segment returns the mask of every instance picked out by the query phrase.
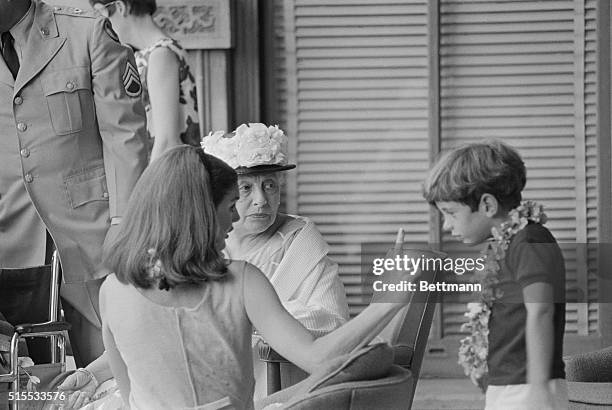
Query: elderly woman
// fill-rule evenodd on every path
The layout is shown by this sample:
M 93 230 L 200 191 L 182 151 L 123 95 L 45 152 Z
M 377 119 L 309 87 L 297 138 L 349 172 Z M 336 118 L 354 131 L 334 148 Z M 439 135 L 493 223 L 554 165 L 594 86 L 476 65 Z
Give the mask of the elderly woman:
M 236 204 L 240 220 L 233 225 L 233 229 L 226 241 L 226 253 L 229 259 L 246 260 L 260 269 L 269 279 L 286 310 L 317 337 L 336 329 L 350 317 L 343 285 L 338 276 L 338 265 L 328 257 L 329 247 L 311 220 L 304 217 L 279 213 L 281 187 L 284 181 L 284 172 L 296 167 L 287 161 L 287 138 L 279 128 L 258 123 L 239 126 L 233 133 L 228 135 L 221 131 L 210 134 L 202 140 L 202 146 L 206 152 L 218 157 L 234 168 L 238 175 L 239 199 Z M 263 364 L 254 359 L 257 384 L 256 396 L 264 396 L 265 370 Z M 288 378 L 294 381 L 300 377 L 291 371 Z
M 270 280 L 286 309 L 316 336 L 330 332 L 348 319 L 348 308 L 343 286 L 338 276 L 338 265 L 327 256 L 329 247 L 311 220 L 304 217 L 279 213 L 281 186 L 284 181 L 283 172 L 296 167 L 287 163 L 287 138 L 279 128 L 258 123 L 239 126 L 231 136 L 220 131 L 203 138 L 202 146 L 206 152 L 218 157 L 234 168 L 238 175 L 239 199 L 235 206 L 240 216 L 226 242 L 226 254 L 231 259 L 248 261 L 260 269 Z

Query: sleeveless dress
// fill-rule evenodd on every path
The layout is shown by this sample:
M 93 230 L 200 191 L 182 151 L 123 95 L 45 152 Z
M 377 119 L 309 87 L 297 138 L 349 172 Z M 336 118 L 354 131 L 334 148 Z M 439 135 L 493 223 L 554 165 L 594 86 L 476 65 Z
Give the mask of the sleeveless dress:
M 119 387 L 126 381 L 131 389 L 129 400 L 131 409 L 202 409 L 221 408 L 252 409 L 254 384 L 251 355 L 251 340 L 252 326 L 245 310 L 243 295 L 245 262 L 231 262 L 226 280 L 207 282 L 203 288 L 201 300 L 194 307 L 172 307 L 159 304 L 146 297 L 134 286 L 120 283 L 114 274 L 107 276 L 99 294 L 105 346 L 113 372 L 117 369 L 126 369 L 115 374 Z
M 148 90 L 147 77 L 149 61 L 149 57 L 154 50 L 161 47 L 169 48 L 177 57 L 179 61 L 179 80 L 180 84 L 179 101 L 179 120 L 182 125 L 180 137 L 183 142 L 190 145 L 200 146 L 200 136 L 196 89 L 194 77 L 187 62 L 188 60 L 187 52 L 182 48 L 176 40 L 169 38 L 163 38 L 147 48 L 139 50 L 134 53 L 137 66 L 143 88 L 142 98 L 146 110 L 147 120 L 147 129 L 151 140 L 155 137 L 153 132 L 154 120 L 151 114 L 151 107 Z

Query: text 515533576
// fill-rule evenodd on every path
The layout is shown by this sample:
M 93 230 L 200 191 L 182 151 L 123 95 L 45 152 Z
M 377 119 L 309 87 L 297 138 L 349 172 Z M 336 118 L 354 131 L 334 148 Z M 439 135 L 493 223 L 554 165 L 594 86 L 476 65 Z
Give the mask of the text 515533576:
M 8 392 L 8 398 L 10 402 L 14 400 L 19 401 L 62 401 L 66 399 L 66 393 L 58 391 L 22 391 L 17 393 L 13 392 Z

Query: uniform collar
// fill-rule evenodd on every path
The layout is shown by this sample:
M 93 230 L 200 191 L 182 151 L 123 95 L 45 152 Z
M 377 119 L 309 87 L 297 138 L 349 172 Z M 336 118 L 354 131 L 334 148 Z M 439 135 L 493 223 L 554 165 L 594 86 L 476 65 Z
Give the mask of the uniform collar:
M 34 19 L 34 12 L 35 6 L 32 0 L 29 7 L 27 11 L 21 19 L 9 30 L 15 42 L 15 45 L 22 51 L 26 44 L 29 31 Z M 20 58 L 21 61 L 21 55 Z
M 37 30 L 39 36 L 46 40 L 58 37 L 59 35 L 57 25 L 55 19 L 55 11 L 61 8 L 57 7 L 52 7 L 38 0 L 32 0 L 32 2 L 35 6 L 34 19 L 32 28 Z M 34 33 L 29 34 L 34 36 Z
M 42 70 L 55 55 L 65 42 L 66 38 L 58 35 L 58 29 L 55 19 L 54 8 L 38 0 L 32 0 L 33 14 L 29 25 L 24 25 L 26 28 L 26 43 L 22 51 L 23 60 L 28 62 L 28 64 L 22 64 L 14 84 L 14 92 L 18 93 L 25 84 L 26 84 Z

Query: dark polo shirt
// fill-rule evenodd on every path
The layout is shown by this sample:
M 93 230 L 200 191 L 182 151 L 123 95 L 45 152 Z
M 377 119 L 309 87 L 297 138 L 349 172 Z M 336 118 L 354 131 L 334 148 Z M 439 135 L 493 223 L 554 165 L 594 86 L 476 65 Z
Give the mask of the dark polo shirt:
M 537 282 L 549 283 L 553 287 L 555 307 L 554 314 L 554 345 L 550 372 L 551 378 L 565 378 L 562 356 L 563 338 L 565 326 L 565 265 L 561 250 L 549 230 L 539 224 L 531 223 L 513 237 L 506 252 L 506 256 L 500 265 L 498 288 L 502 291 L 501 297 L 494 302 L 489 321 L 489 345 L 488 364 L 489 374 L 488 381 L 490 385 L 527 384 L 526 324 L 526 311 L 522 292 L 524 287 Z

